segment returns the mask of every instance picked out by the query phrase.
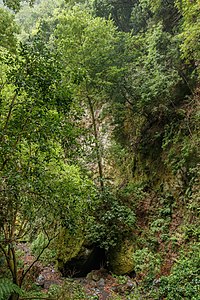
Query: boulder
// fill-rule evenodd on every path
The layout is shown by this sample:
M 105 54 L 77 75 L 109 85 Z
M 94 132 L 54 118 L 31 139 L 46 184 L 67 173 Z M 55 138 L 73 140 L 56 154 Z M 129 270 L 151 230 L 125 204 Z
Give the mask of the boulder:
M 108 254 L 109 267 L 112 272 L 117 275 L 123 275 L 132 273 L 134 270 L 134 266 L 133 255 L 135 250 L 133 241 L 127 240 L 125 242 L 124 240 L 121 244 L 110 251 L 109 256 Z
M 81 251 L 82 250 L 85 239 L 82 231 L 81 230 L 77 232 L 74 234 L 70 234 L 68 230 L 63 228 L 62 228 L 57 239 L 54 242 L 54 246 L 57 252 L 57 266 L 59 270 L 63 273 L 63 271 L 65 263 L 71 260 L 75 257 L 78 256 Z

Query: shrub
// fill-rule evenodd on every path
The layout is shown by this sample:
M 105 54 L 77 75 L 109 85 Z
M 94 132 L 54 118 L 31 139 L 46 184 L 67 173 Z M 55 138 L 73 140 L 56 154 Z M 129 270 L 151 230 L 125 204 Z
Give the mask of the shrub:
M 134 255 L 135 271 L 138 277 L 143 277 L 144 281 L 144 285 L 148 285 L 152 283 L 157 273 L 159 272 L 160 268 L 160 257 L 156 254 L 152 253 L 148 248 L 144 248 L 135 251 Z
M 97 244 L 101 246 L 107 250 L 112 247 L 114 247 L 123 239 L 128 236 L 132 233 L 133 226 L 135 225 L 135 214 L 131 208 L 123 203 L 112 193 L 108 191 L 105 191 L 96 207 L 94 214 L 90 219 L 88 226 L 88 232 L 87 236 L 90 241 Z

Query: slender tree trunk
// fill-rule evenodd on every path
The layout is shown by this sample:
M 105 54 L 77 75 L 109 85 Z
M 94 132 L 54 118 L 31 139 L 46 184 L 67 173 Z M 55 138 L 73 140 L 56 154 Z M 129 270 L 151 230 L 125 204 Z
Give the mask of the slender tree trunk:
M 98 170 L 99 174 L 100 186 L 102 193 L 104 190 L 103 171 L 102 158 L 100 147 L 99 137 L 98 136 L 98 132 L 97 128 L 96 121 L 95 117 L 93 104 L 91 99 L 88 95 L 87 97 L 89 106 L 91 114 L 92 120 L 93 129 L 94 133 L 95 141 L 95 145 L 97 158 Z

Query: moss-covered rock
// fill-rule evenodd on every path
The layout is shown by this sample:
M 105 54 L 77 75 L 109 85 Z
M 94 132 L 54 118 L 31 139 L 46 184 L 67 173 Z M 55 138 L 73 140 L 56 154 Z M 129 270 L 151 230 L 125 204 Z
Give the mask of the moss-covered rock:
M 86 276 L 91 270 L 95 269 L 99 269 L 105 262 L 105 250 L 94 245 L 88 245 L 86 242 L 85 237 L 81 228 L 76 231 L 74 235 L 70 234 L 67 230 L 63 228 L 60 233 L 57 239 L 54 243 L 57 251 L 57 266 L 63 275 L 63 276 L 80 277 Z
M 73 258 L 77 256 L 80 252 L 83 246 L 85 239 L 82 231 L 81 230 L 75 233 L 74 235 L 69 233 L 69 231 L 63 228 L 61 230 L 57 239 L 55 242 L 55 245 L 57 253 L 58 269 L 62 269 L 65 263 L 69 261 Z
M 131 273 L 134 269 L 134 265 L 133 256 L 135 250 L 133 241 L 130 241 L 126 240 L 120 245 L 116 247 L 110 252 L 108 258 L 109 262 L 109 266 L 112 272 L 116 274 L 117 275 L 122 275 Z

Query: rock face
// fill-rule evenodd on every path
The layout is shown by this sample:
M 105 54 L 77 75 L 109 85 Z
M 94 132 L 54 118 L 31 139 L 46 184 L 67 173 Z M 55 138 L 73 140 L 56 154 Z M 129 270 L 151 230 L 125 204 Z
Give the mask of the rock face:
M 126 240 L 120 245 L 114 249 L 113 250 L 109 255 L 108 257 L 109 263 L 109 267 L 114 274 L 119 275 L 129 274 L 133 272 L 134 272 L 134 263 L 133 259 L 134 247 L 133 241 L 130 241 Z

